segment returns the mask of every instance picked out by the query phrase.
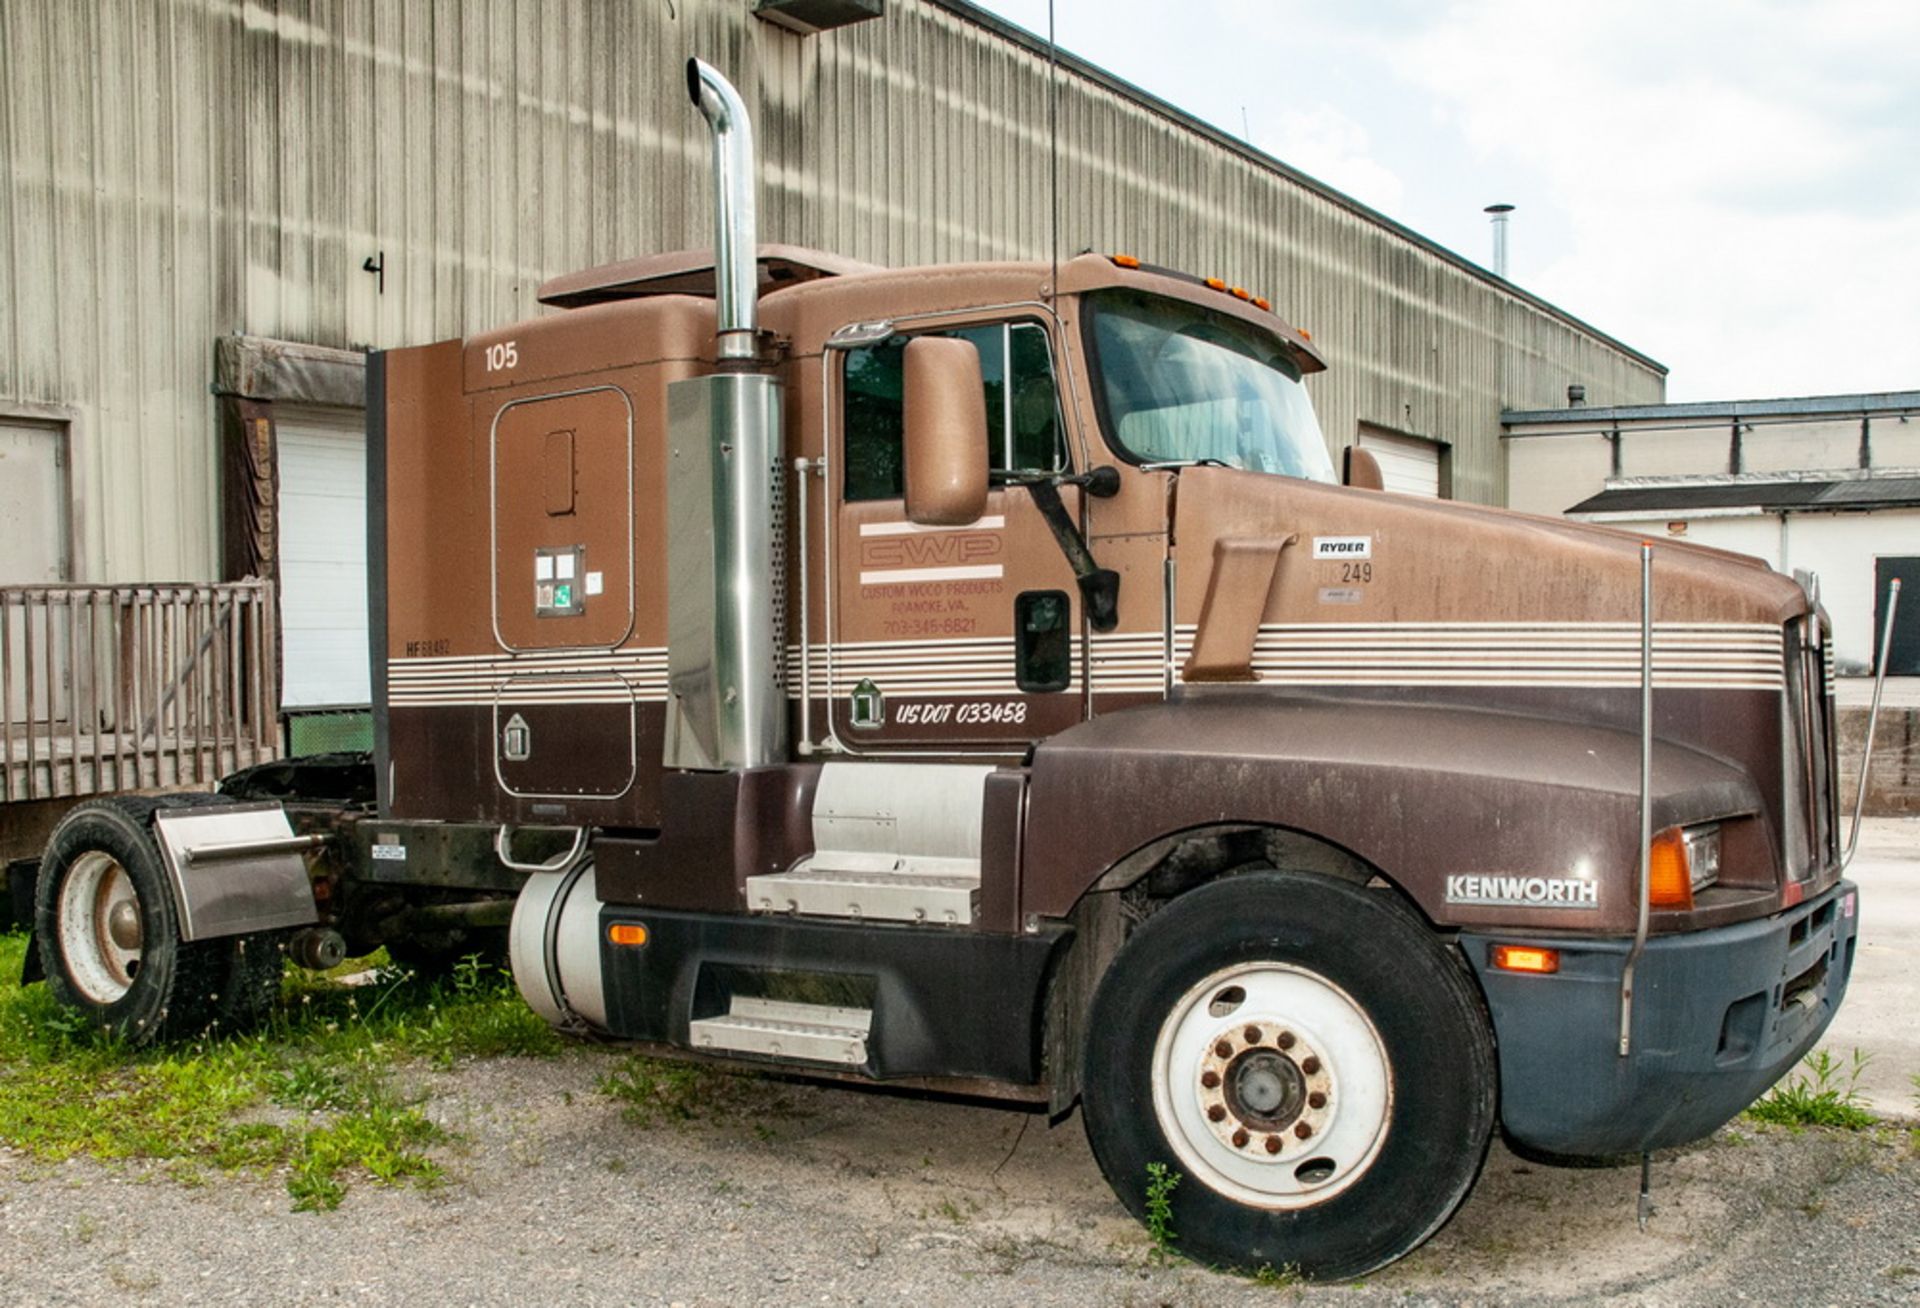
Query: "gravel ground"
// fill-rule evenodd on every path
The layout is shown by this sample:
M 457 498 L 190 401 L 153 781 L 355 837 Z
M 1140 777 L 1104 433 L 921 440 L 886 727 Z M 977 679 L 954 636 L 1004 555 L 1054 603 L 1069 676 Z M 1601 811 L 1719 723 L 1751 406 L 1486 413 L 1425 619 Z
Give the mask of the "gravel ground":
M 789 1082 L 723 1079 L 697 1120 L 638 1124 L 595 1087 L 618 1056 L 593 1049 L 550 1061 L 488 1061 L 414 1073 L 434 1115 L 463 1139 L 438 1151 L 451 1180 L 432 1192 L 355 1184 L 337 1213 L 294 1214 L 280 1179 L 241 1175 L 190 1188 L 155 1167 L 36 1163 L 0 1148 L 0 1303 L 23 1304 L 817 1304 L 1224 1305 L 1285 1302 L 1360 1304 L 1913 1304 L 1920 1301 L 1920 1146 L 1908 1128 L 1853 1135 L 1742 1127 L 1655 1160 L 1656 1217 L 1645 1234 L 1634 1223 L 1635 1170 L 1554 1171 L 1524 1163 L 1496 1145 L 1478 1189 L 1454 1222 L 1424 1249 L 1359 1287 L 1273 1287 L 1187 1265 L 1153 1266 L 1145 1235 L 1110 1196 L 1074 1118 L 1056 1128 L 1024 1111 Z

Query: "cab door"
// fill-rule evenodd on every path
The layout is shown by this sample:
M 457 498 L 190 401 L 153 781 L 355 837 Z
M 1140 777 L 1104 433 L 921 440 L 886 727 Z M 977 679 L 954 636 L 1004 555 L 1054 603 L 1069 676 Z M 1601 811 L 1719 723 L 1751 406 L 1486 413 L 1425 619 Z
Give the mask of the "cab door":
M 842 352 L 834 471 L 830 478 L 832 581 L 825 666 L 829 722 L 841 746 L 856 753 L 901 751 L 1013 753 L 1080 720 L 1082 713 L 1079 601 L 1072 572 L 1028 491 L 1010 479 L 1066 470 L 1068 457 L 1049 330 L 1037 317 L 904 331 Z M 980 355 L 988 418 L 991 489 L 985 513 L 970 525 L 930 527 L 908 522 L 905 511 L 902 402 L 905 344 L 921 333 L 956 337 L 972 342 Z

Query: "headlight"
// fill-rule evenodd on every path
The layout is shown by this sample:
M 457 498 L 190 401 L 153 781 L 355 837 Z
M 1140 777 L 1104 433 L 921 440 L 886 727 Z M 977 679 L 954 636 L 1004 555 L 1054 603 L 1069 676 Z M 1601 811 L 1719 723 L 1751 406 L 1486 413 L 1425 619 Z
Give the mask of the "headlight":
M 1695 827 L 1665 829 L 1654 836 L 1649 852 L 1649 902 L 1653 907 L 1686 910 L 1693 908 L 1694 893 L 1717 882 L 1720 865 L 1720 837 L 1718 824 L 1703 824 Z

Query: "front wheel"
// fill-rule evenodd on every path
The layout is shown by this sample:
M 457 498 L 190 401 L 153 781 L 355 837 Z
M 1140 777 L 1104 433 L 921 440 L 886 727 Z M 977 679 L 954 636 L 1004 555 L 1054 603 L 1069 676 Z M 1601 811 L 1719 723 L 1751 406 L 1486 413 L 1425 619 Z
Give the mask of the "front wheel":
M 1441 1227 L 1469 1191 L 1485 1158 L 1495 1114 L 1496 1072 L 1488 1021 L 1468 975 L 1424 923 L 1386 892 L 1310 874 L 1264 871 L 1231 876 L 1184 895 L 1143 923 L 1115 959 L 1092 1004 L 1084 1081 L 1086 1125 L 1095 1155 L 1118 1195 L 1137 1216 L 1146 1217 L 1152 1163 L 1182 1178 L 1165 1197 L 1178 1249 L 1203 1261 L 1251 1270 L 1292 1268 L 1309 1277 L 1336 1279 L 1363 1275 L 1411 1251 Z

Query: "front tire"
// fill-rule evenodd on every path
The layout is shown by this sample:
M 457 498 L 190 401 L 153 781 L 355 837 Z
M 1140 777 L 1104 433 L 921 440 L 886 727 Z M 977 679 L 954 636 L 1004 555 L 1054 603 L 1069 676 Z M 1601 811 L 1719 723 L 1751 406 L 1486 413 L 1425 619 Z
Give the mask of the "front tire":
M 1139 1218 L 1147 1215 L 1148 1165 L 1160 1163 L 1183 1179 L 1167 1196 L 1180 1251 L 1201 1261 L 1251 1270 L 1293 1268 L 1314 1279 L 1342 1279 L 1366 1274 L 1404 1255 L 1435 1233 L 1463 1201 L 1484 1162 L 1495 1118 L 1497 1076 L 1488 1019 L 1468 974 L 1428 927 L 1388 892 L 1305 873 L 1261 871 L 1227 877 L 1182 896 L 1147 920 L 1115 958 L 1092 1003 L 1084 1079 L 1086 1126 L 1095 1156 L 1119 1197 Z

